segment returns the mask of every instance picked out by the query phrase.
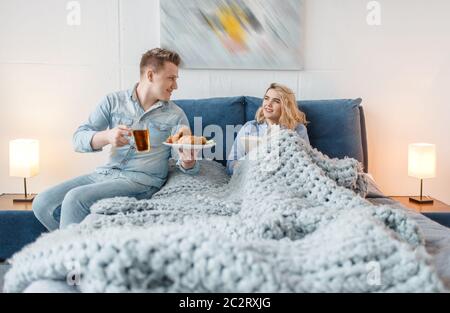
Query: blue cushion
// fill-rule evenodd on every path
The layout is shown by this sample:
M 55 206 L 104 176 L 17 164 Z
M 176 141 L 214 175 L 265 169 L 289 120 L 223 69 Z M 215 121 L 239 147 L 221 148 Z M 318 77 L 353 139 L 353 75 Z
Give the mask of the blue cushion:
M 223 145 L 225 145 L 227 141 L 226 132 L 226 126 L 231 125 L 236 126 L 245 124 L 245 110 L 244 97 L 228 97 L 226 98 L 216 98 L 196 100 L 178 100 L 174 101 L 177 105 L 183 109 L 187 116 L 192 130 L 196 133 L 196 129 L 194 126 L 194 117 L 202 117 L 202 131 L 209 125 L 217 125 L 221 127 L 224 135 Z M 225 148 L 231 149 L 231 143 L 228 148 L 224 146 L 223 155 L 219 161 L 224 165 L 226 164 L 226 158 L 229 152 Z M 233 139 L 229 139 L 232 143 L 237 134 L 238 133 L 234 133 Z M 213 133 L 210 137 L 215 137 Z
M 425 216 L 438 223 L 442 225 L 450 228 L 450 213 L 444 213 L 446 212 L 441 213 L 441 212 L 428 213 L 424 212 L 426 213 L 421 213 Z
M 299 108 L 306 114 L 307 120 L 310 122 L 307 126 L 309 138 L 312 146 L 316 148 L 330 157 L 344 158 L 346 156 L 354 158 L 363 163 L 366 167 L 363 149 L 362 131 L 361 126 L 360 106 L 362 99 L 344 99 L 340 100 L 325 100 L 299 101 Z M 257 109 L 262 105 L 262 98 L 246 97 L 246 110 L 245 112 L 246 120 L 254 120 Z
M 32 211 L 0 211 L 0 260 L 5 260 L 11 257 L 16 252 L 17 252 L 26 245 L 36 240 L 36 238 L 46 231 L 45 227 L 36 219 Z

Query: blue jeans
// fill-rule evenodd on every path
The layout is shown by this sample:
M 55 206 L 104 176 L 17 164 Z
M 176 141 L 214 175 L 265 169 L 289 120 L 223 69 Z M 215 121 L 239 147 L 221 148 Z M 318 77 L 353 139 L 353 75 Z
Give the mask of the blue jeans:
M 136 183 L 121 175 L 119 170 L 110 170 L 103 174 L 95 173 L 78 177 L 64 182 L 41 193 L 34 199 L 32 207 L 36 218 L 50 231 L 67 227 L 68 225 L 82 222 L 86 216 L 90 214 L 90 207 L 99 200 L 108 198 L 121 197 L 133 197 L 139 200 L 151 198 L 153 194 L 157 192 L 159 188 L 144 185 Z

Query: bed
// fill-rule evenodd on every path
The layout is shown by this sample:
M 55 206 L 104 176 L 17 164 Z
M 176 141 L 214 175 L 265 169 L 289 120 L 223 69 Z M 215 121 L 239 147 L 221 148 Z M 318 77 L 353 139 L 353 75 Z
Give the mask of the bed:
M 420 229 L 423 234 L 426 241 L 425 245 L 427 250 L 433 257 L 434 264 L 441 279 L 447 288 L 450 288 L 450 268 L 449 264 L 450 258 L 450 229 L 437 223 L 422 215 L 412 211 L 404 207 L 399 203 L 390 199 L 383 194 L 370 175 L 367 178 L 369 182 L 369 192 L 366 199 L 377 205 L 388 204 L 394 206 L 400 210 L 404 211 L 408 216 L 419 224 Z M 66 281 L 44 280 L 34 282 L 23 292 L 38 292 L 77 293 L 79 292 L 75 286 L 69 286 Z M 3 276 L 9 268 L 9 265 L 2 265 L 0 268 L 0 283 L 3 284 Z
M 367 195 L 367 199 L 371 202 L 377 205 L 381 205 L 385 204 L 393 206 L 405 212 L 412 219 L 417 222 L 423 234 L 426 241 L 425 245 L 428 252 L 434 256 L 434 263 L 441 279 L 443 280 L 447 288 L 450 288 L 450 229 L 422 215 L 407 208 L 383 194 L 378 186 L 371 176 L 369 175 L 368 179 L 370 182 L 369 188 L 371 192 Z
M 367 146 L 364 113 L 361 105 L 361 99 L 351 100 L 345 100 L 305 101 L 300 103 L 300 108 L 305 111 L 310 122 L 308 128 L 311 144 L 316 148 L 331 157 L 341 158 L 348 156 L 353 158 L 363 164 L 366 172 L 368 167 Z M 368 189 L 367 200 L 378 206 L 391 205 L 418 223 L 420 230 L 424 237 L 426 250 L 433 256 L 433 266 L 436 270 L 440 279 L 448 289 L 450 281 L 449 263 L 450 259 L 450 236 L 449 229 L 403 207 L 399 204 L 383 195 L 370 175 L 364 174 L 368 182 Z M 250 97 L 237 97 L 231 98 L 177 101 L 178 105 L 184 109 L 191 123 L 191 127 L 195 129 L 193 120 L 195 116 L 203 116 L 204 126 L 212 124 L 220 125 L 225 131 L 226 125 L 237 125 L 251 119 L 261 102 L 261 99 Z M 77 292 L 77 288 L 69 286 L 65 281 L 43 280 L 37 280 L 25 289 L 25 292 Z M 217 160 L 223 165 L 225 161 Z M 227 155 L 224 149 L 223 156 Z M 224 115 L 224 111 L 230 113 Z

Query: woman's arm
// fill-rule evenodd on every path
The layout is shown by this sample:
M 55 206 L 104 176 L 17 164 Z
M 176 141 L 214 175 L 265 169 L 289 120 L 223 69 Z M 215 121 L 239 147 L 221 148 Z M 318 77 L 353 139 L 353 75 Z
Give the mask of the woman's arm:
M 229 155 L 227 159 L 227 172 L 230 176 L 233 174 L 234 168 L 239 159 L 240 159 L 245 156 L 245 148 L 242 144 L 241 142 L 241 138 L 247 135 L 249 135 L 249 130 L 252 122 L 248 122 L 242 127 L 238 133 L 231 150 Z
M 301 124 L 297 126 L 296 131 L 302 139 L 303 139 L 309 144 L 310 144 L 309 137 L 308 135 L 306 126 L 303 124 Z

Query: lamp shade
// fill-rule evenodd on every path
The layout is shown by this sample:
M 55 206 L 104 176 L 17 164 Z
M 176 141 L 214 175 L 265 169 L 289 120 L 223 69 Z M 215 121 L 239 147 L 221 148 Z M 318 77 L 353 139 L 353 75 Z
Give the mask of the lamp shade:
M 20 139 L 16 140 L 10 141 L 10 176 L 17 177 L 29 178 L 34 176 L 39 173 L 39 143 L 37 140 L 25 139 Z
M 410 144 L 408 152 L 408 175 L 412 177 L 423 179 L 428 178 L 432 178 L 436 176 L 436 146 L 433 144 L 418 143 L 416 144 Z

